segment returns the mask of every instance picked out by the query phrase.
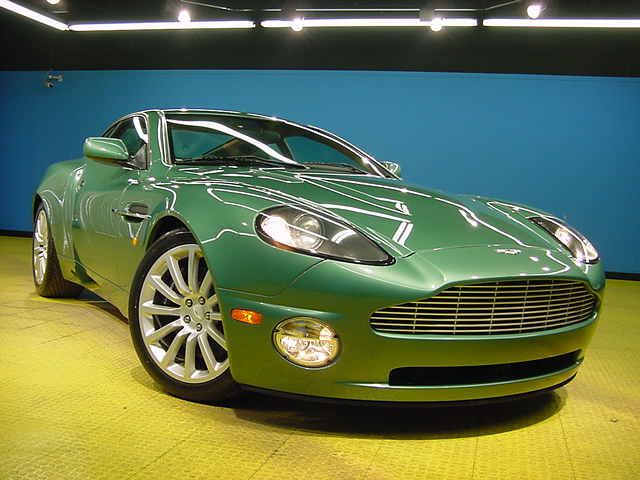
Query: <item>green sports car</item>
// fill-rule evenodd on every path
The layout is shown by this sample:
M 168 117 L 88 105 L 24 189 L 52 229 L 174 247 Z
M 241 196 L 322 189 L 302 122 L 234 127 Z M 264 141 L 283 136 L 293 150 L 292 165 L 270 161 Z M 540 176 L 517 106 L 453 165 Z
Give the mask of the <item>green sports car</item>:
M 447 194 L 402 182 L 398 164 L 377 161 L 361 149 L 322 129 L 267 116 L 227 111 L 181 110 L 147 110 L 120 118 L 100 136 L 85 139 L 82 158 L 50 165 L 34 197 L 33 275 L 38 294 L 49 297 L 75 296 L 85 287 L 111 302 L 128 318 L 134 347 L 146 371 L 170 394 L 208 403 L 228 399 L 243 389 L 315 398 L 381 402 L 441 402 L 509 397 L 561 387 L 575 376 L 597 323 L 605 282 L 597 251 L 585 237 L 559 219 L 533 208 L 476 196 Z

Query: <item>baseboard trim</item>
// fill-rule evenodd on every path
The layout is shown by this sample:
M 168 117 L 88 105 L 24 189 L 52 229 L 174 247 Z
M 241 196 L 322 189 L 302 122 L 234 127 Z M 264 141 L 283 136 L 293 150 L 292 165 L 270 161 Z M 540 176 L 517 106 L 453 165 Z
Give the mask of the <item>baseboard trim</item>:
M 640 281 L 640 273 L 613 272 L 605 272 L 606 279 L 629 280 L 636 281 Z M 10 230 L 0 229 L 0 236 L 28 237 L 32 237 L 32 231 L 14 230 Z
M 0 236 L 4 236 L 25 237 L 32 237 L 32 232 L 30 231 L 14 230 L 10 230 L 0 229 Z
M 629 280 L 636 281 L 640 281 L 640 273 L 635 273 L 615 272 L 606 272 L 605 274 L 607 279 Z

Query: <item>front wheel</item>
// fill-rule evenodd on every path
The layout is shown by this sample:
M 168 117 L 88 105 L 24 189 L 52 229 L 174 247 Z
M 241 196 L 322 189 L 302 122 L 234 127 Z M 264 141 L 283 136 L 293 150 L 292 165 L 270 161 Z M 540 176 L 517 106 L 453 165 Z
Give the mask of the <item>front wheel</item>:
M 135 276 L 130 298 L 129 322 L 132 339 L 139 358 L 147 372 L 168 392 L 179 397 L 200 402 L 213 402 L 229 399 L 240 390 L 231 376 L 222 316 L 216 294 L 212 275 L 203 256 L 202 250 L 190 233 L 183 231 L 174 231 L 162 237 L 152 245 L 139 267 Z

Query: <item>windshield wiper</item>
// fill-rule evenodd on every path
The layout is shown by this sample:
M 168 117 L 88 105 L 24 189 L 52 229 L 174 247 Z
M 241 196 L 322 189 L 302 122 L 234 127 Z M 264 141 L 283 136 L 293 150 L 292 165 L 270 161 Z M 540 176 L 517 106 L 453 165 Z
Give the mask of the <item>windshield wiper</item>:
M 343 163 L 321 162 L 304 162 L 304 165 L 310 166 L 327 167 L 330 169 L 333 169 L 341 171 L 347 171 L 360 174 L 367 174 L 371 173 L 361 169 L 349 164 Z
M 174 164 L 183 165 L 196 165 L 201 164 L 221 166 L 232 165 L 265 165 L 285 168 L 308 169 L 304 165 L 296 163 L 288 163 L 276 160 L 263 158 L 258 156 L 250 155 L 239 155 L 235 156 L 208 156 L 183 159 L 176 159 Z

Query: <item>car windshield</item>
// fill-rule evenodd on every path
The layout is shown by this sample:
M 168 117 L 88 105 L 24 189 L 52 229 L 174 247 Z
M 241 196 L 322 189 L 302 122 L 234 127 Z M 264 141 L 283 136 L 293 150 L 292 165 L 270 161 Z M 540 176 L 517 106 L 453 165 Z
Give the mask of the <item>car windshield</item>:
M 357 148 L 327 132 L 277 119 L 218 114 L 172 113 L 166 115 L 170 145 L 174 164 L 198 164 L 275 166 L 284 168 L 319 169 L 331 172 L 366 174 L 393 177 L 369 156 Z

